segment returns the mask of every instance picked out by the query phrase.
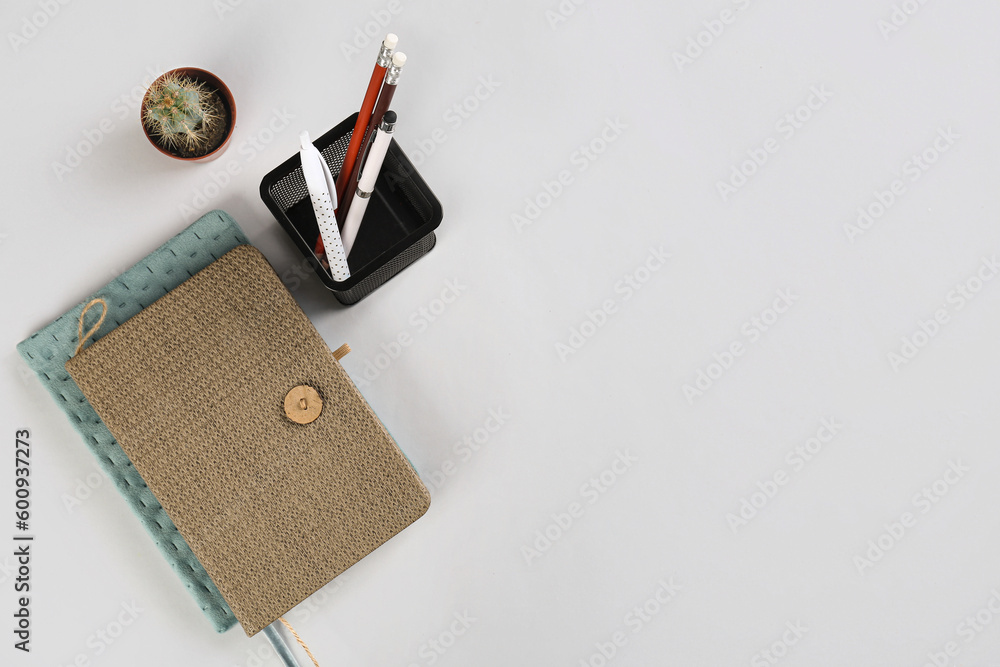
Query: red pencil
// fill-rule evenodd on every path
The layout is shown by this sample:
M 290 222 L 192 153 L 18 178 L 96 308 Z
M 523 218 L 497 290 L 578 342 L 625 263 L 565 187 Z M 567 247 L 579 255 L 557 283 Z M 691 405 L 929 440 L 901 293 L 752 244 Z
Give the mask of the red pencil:
M 406 64 L 406 55 L 400 51 L 392 55 L 392 60 L 380 92 L 374 111 L 371 115 L 369 124 L 364 134 L 364 142 L 360 150 L 364 150 L 376 128 L 384 115 L 389 109 L 399 78 L 401 69 Z M 349 191 L 344 194 L 345 198 L 340 200 L 340 204 L 336 213 L 338 222 L 342 226 L 353 198 L 353 192 Z M 357 159 L 354 164 L 353 171 L 349 180 L 349 184 L 356 184 L 362 165 L 362 159 Z
M 382 43 L 377 59 L 347 150 L 343 163 L 336 180 L 336 187 L 338 202 L 342 202 L 354 192 L 347 187 L 349 179 L 354 170 L 354 166 L 361 149 L 363 137 L 371 119 L 373 110 L 388 67 L 391 62 L 392 53 L 398 41 L 397 35 L 389 33 Z M 318 237 L 315 246 L 315 253 L 322 258 L 324 251 L 322 238 Z

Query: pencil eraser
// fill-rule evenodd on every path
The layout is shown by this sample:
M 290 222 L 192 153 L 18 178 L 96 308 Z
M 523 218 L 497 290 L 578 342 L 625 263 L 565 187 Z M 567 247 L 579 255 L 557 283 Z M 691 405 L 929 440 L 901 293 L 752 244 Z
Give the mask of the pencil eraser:
M 398 42 L 398 38 L 396 34 L 392 33 L 388 33 L 383 41 L 383 45 L 387 48 L 391 50 L 395 49 Z
M 393 55 L 392 59 L 392 63 L 395 67 L 400 68 L 405 65 L 407 59 L 406 55 L 402 52 L 398 52 Z

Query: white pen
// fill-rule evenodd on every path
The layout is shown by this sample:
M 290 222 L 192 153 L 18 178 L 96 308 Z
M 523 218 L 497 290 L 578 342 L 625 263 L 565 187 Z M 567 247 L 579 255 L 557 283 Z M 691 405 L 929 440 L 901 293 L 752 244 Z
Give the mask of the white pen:
M 349 256 L 359 229 L 390 143 L 392 138 L 396 121 L 396 113 L 390 110 L 384 114 L 378 127 L 371 141 L 367 157 L 361 169 L 357 187 L 343 226 L 341 234 L 345 253 Z
M 309 193 L 332 277 L 337 281 L 344 281 L 351 277 L 345 251 L 338 228 L 335 213 L 337 202 L 335 182 L 328 166 L 321 154 L 311 141 L 307 132 L 301 132 L 300 137 L 300 155 L 303 176 Z

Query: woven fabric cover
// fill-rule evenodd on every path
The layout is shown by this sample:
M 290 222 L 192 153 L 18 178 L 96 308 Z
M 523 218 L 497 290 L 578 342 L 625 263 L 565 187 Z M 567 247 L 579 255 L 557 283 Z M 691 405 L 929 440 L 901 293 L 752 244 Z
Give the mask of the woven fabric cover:
M 112 481 L 216 630 L 221 633 L 236 624 L 236 618 L 176 527 L 64 367 L 76 348 L 78 320 L 83 307 L 82 303 L 19 344 L 17 349 L 82 437 L 108 479 Z M 108 302 L 108 316 L 94 339 L 99 339 L 238 245 L 247 243 L 246 237 L 232 218 L 222 211 L 211 211 L 101 289 L 98 294 Z M 95 322 L 100 312 L 99 307 L 88 312 L 88 324 Z
M 65 365 L 205 568 L 248 635 L 255 634 L 421 516 L 429 506 L 430 496 L 398 447 L 262 255 L 250 245 L 240 245 L 69 360 Z M 286 417 L 285 395 L 304 384 L 322 397 L 322 411 L 314 421 L 302 425 Z

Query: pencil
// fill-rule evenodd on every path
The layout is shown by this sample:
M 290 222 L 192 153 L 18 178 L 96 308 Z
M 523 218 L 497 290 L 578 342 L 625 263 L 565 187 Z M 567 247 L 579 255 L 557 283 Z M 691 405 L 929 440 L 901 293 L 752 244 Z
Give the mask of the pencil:
M 392 55 L 391 65 L 386 74 L 378 100 L 364 136 L 363 150 L 383 117 L 388 110 L 395 92 L 401 71 L 407 60 L 406 55 L 402 52 L 398 52 Z M 348 199 L 340 199 L 341 205 L 337 213 L 338 224 L 342 227 L 353 198 L 348 195 Z M 350 177 L 349 183 L 356 184 L 358 180 L 363 161 L 359 159 L 354 162 L 353 172 Z
M 344 197 L 353 192 L 348 185 L 349 178 L 354 171 L 354 166 L 363 144 L 362 142 L 371 118 L 374 107 L 388 67 L 391 63 L 392 53 L 398 41 L 397 35 L 389 32 L 382 43 L 370 81 L 357 119 L 354 127 L 344 160 L 336 181 L 336 193 L 339 201 L 344 201 Z M 315 251 L 318 256 L 322 257 L 324 249 L 321 235 L 317 240 L 315 246 Z

